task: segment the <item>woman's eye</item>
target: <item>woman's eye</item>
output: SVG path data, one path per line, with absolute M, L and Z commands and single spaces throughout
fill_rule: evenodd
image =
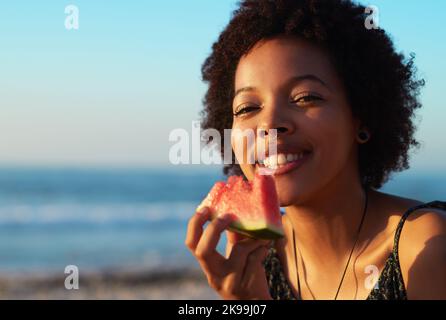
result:
M 317 101 L 324 100 L 319 96 L 309 94 L 311 95 L 306 95 L 295 98 L 295 99 L 291 102 L 296 103 L 303 105 L 309 104 L 315 102 L 313 101 Z
M 254 105 L 247 105 L 240 108 L 236 111 L 234 112 L 234 116 L 239 116 L 259 109 L 259 107 Z

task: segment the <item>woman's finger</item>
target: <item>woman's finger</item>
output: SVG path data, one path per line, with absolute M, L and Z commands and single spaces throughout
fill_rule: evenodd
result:
M 235 283 L 240 284 L 242 280 L 245 268 L 247 263 L 247 259 L 250 254 L 262 244 L 259 240 L 250 239 L 246 239 L 238 242 L 233 245 L 232 249 L 228 258 L 228 265 L 230 265 L 232 270 L 239 270 L 235 276 Z
M 252 239 L 249 237 L 236 232 L 230 231 L 229 230 L 225 232 L 227 236 L 228 242 L 235 243 L 245 239 Z
M 233 262 L 230 264 L 233 265 L 237 260 L 237 262 L 242 264 L 242 267 L 244 264 L 246 259 L 250 253 L 258 247 L 265 244 L 263 243 L 265 242 L 253 239 L 252 239 L 248 238 L 250 239 L 245 239 L 233 244 L 232 249 L 229 255 L 228 260 Z
M 187 229 L 187 232 L 185 241 L 185 245 L 193 252 L 195 252 L 198 243 L 203 232 L 203 226 L 210 218 L 210 210 L 206 207 L 200 211 L 195 213 L 189 221 Z
M 230 257 L 229 256 L 235 243 L 247 239 L 252 239 L 244 235 L 231 231 L 227 230 L 226 232 L 227 242 L 226 248 L 225 253 L 226 251 L 226 257 Z
M 216 248 L 220 239 L 222 232 L 229 226 L 233 219 L 231 215 L 225 215 L 217 218 L 212 221 L 204 231 L 196 247 L 195 254 L 196 257 L 204 269 L 208 272 L 212 273 L 212 270 L 221 270 L 227 260 L 221 254 L 217 252 Z
M 269 245 L 271 242 L 271 240 L 257 239 L 252 238 L 242 235 L 236 236 L 232 235 L 233 239 L 239 239 L 234 242 L 230 242 L 229 239 L 226 248 L 226 256 L 229 257 L 231 256 L 232 248 L 241 243 L 253 243 L 258 245 L 256 246 L 265 245 Z
M 260 279 L 259 277 L 265 277 L 265 272 L 263 266 L 263 262 L 267 256 L 269 251 L 269 247 L 265 246 L 260 246 L 252 251 L 248 256 L 246 260 L 246 267 L 245 267 L 241 282 L 243 287 L 250 288 L 256 284 Z

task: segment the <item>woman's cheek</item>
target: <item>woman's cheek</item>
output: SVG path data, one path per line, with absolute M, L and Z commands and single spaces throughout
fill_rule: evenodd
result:
M 332 178 L 335 176 L 346 166 L 349 159 L 350 151 L 350 138 L 347 133 L 346 127 L 339 120 L 338 124 L 331 122 L 330 123 L 320 127 L 318 138 L 316 154 L 317 166 L 317 170 L 324 173 L 324 176 L 328 179 Z
M 251 128 L 239 126 L 233 126 L 231 133 L 231 146 L 235 156 L 243 172 L 249 180 L 254 174 L 252 165 L 255 163 L 254 153 L 253 151 L 255 147 L 255 137 L 254 132 Z

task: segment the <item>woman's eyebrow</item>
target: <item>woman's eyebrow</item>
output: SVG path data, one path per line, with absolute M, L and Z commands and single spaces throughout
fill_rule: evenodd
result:
M 289 86 L 291 84 L 296 84 L 300 82 L 307 81 L 311 81 L 316 82 L 323 85 L 324 86 L 328 89 L 330 89 L 330 87 L 321 79 L 315 75 L 311 74 L 304 74 L 306 75 L 301 75 L 292 77 L 286 81 L 285 86 Z M 257 87 L 247 86 L 248 87 L 243 87 L 235 91 L 234 98 L 239 94 L 243 92 L 248 92 L 257 91 Z
M 314 74 L 306 74 L 304 75 L 291 77 L 287 82 L 286 84 L 288 85 L 292 83 L 294 84 L 305 81 L 311 81 L 316 82 L 323 85 L 324 86 L 328 89 L 330 89 L 326 82 L 325 82 Z
M 234 95 L 234 98 L 239 94 L 244 92 L 248 92 L 257 91 L 257 88 L 256 87 L 248 86 L 247 87 L 243 87 L 237 90 L 236 91 Z

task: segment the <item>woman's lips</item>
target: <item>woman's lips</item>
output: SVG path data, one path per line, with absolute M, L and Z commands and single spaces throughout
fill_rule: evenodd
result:
M 310 153 L 305 153 L 302 158 L 289 162 L 274 169 L 258 164 L 256 164 L 256 171 L 260 174 L 277 176 L 286 174 L 298 168 L 310 158 L 312 154 L 312 152 Z

